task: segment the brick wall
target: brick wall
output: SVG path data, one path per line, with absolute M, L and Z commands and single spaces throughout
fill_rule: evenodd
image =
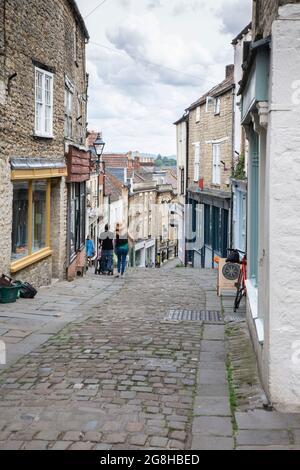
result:
M 253 26 L 254 38 L 258 39 L 269 36 L 271 32 L 273 21 L 277 18 L 278 12 L 279 7 L 288 4 L 296 3 L 300 3 L 300 0 L 253 0 Z

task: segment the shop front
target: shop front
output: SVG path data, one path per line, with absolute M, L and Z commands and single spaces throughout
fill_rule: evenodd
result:
M 50 284 L 53 277 L 63 278 L 62 259 L 62 246 L 65 241 L 59 242 L 59 238 L 62 234 L 60 224 L 63 207 L 62 197 L 67 169 L 64 161 L 45 161 L 45 159 L 17 158 L 11 158 L 12 205 L 11 234 L 11 262 L 10 269 L 11 275 L 33 283 L 37 286 Z
M 76 147 L 70 145 L 67 157 L 68 172 L 67 181 L 68 198 L 67 233 L 67 279 L 71 280 L 75 278 L 79 269 L 85 266 L 85 250 L 86 228 L 86 183 L 90 178 L 91 157 L 90 153 Z

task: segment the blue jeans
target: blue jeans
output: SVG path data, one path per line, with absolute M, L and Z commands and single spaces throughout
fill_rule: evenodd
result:
M 105 270 L 109 272 L 113 272 L 113 250 L 103 250 L 102 255 L 103 258 L 106 259 L 106 263 Z
M 126 266 L 128 251 L 126 250 L 127 251 L 120 249 L 117 251 L 118 261 L 118 273 L 122 275 L 124 275 L 126 268 Z

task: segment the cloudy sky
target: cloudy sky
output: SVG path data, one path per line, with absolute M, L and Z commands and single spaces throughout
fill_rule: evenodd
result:
M 90 75 L 89 128 L 93 130 L 102 130 L 107 146 L 106 151 L 119 151 L 138 150 L 142 152 L 169 155 L 176 153 L 175 127 L 171 124 L 183 114 L 185 108 L 213 86 L 225 78 L 225 65 L 233 62 L 233 52 L 231 41 L 251 20 L 251 0 L 86 0 L 77 0 L 91 37 L 88 47 L 88 71 Z M 90 14 L 103 1 L 103 5 Z

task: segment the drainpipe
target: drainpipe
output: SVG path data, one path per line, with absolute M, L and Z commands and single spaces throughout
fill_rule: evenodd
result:
M 235 144 L 235 118 L 236 114 L 235 113 L 235 88 L 233 88 L 232 93 L 232 173 L 231 177 L 233 177 L 234 167 Z M 231 181 L 231 200 L 230 207 L 231 205 L 230 214 L 231 212 L 230 219 L 230 246 L 231 250 L 233 247 L 233 218 L 234 196 L 232 180 Z
M 186 119 L 186 188 L 185 205 L 186 203 L 185 212 L 185 245 L 184 243 L 185 249 L 185 265 L 187 268 L 188 264 L 187 243 L 187 239 L 186 237 L 187 233 L 186 229 L 187 225 L 187 209 L 189 202 L 188 192 L 189 178 L 189 114 L 187 114 Z

